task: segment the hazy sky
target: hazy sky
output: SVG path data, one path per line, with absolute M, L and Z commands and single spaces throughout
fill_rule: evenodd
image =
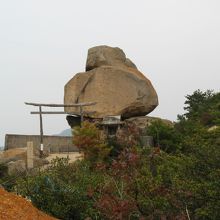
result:
M 84 70 L 88 48 L 98 45 L 118 46 L 123 49 L 126 54 L 151 81 L 157 91 L 160 104 L 150 115 L 176 120 L 176 114 L 183 113 L 184 96 L 191 93 L 197 89 L 213 89 L 217 92 L 220 87 L 220 0 L 113 0 L 109 1 L 101 0 L 83 0 L 79 1 L 65 0 L 0 0 L 0 100 L 1 106 L 0 111 L 0 145 L 4 145 L 4 137 L 6 133 L 32 134 L 39 134 L 39 121 L 37 115 L 30 115 L 30 111 L 37 109 L 23 105 L 25 101 L 52 103 L 63 103 L 63 89 L 66 82 L 76 73 Z M 64 115 L 49 115 L 44 117 L 44 129 L 46 134 L 56 134 L 68 127 Z

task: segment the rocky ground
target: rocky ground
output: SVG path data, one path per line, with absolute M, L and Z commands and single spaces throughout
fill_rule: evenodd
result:
M 0 164 L 2 163 L 6 165 L 7 167 L 8 173 L 9 175 L 26 171 L 27 167 L 27 148 L 16 148 L 12 149 L 0 152 Z M 55 157 L 62 158 L 69 158 L 69 162 L 73 162 L 77 160 L 82 158 L 82 154 L 78 152 L 72 152 L 66 153 L 68 152 L 58 153 L 53 153 L 45 155 L 44 158 L 39 158 L 39 155 L 37 155 L 36 150 L 33 160 L 35 169 L 37 167 L 47 167 L 53 159 L 57 158 Z

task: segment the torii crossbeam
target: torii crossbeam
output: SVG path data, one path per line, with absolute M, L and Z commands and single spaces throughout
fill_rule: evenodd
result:
M 91 106 L 96 104 L 96 102 L 74 103 L 76 104 L 51 104 L 35 103 L 25 102 L 26 105 L 29 105 L 39 107 L 39 112 L 31 112 L 31 114 L 39 114 L 40 118 L 40 154 L 41 158 L 43 155 L 43 151 L 44 147 L 43 142 L 43 127 L 42 114 L 67 114 L 76 115 L 81 117 L 81 123 L 83 122 L 84 114 L 91 114 L 95 112 L 85 112 L 83 111 L 83 107 L 87 106 Z M 58 111 L 51 112 L 43 111 L 42 112 L 42 107 L 79 107 L 80 109 L 79 113 L 77 112 L 68 112 L 62 111 L 64 112 Z

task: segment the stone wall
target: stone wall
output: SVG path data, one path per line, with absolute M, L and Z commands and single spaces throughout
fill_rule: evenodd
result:
M 73 139 L 72 137 L 62 136 L 47 136 L 45 135 L 43 140 L 44 142 L 44 149 L 52 153 L 59 152 L 76 152 L 79 150 L 73 144 Z M 6 134 L 5 139 L 5 150 L 16 148 L 22 148 L 27 147 L 27 142 L 33 142 L 33 144 L 34 148 L 39 149 L 40 149 L 40 136 L 38 135 L 26 135 L 10 134 Z

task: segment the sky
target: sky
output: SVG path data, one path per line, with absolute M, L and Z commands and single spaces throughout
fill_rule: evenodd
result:
M 38 109 L 30 106 L 26 106 L 23 102 L 63 103 L 64 86 L 76 73 L 84 71 L 88 49 L 94 46 L 105 45 L 116 47 L 120 47 L 152 83 L 157 92 L 159 99 L 159 106 L 149 115 L 175 120 L 177 115 L 183 113 L 183 108 L 186 95 L 198 89 L 204 90 L 211 89 L 219 93 L 220 80 L 220 0 L 113 0 L 109 1 L 101 0 L 83 0 L 79 1 L 69 0 L 0 0 L 0 142 L 0 146 L 4 144 L 5 133 L 28 134 L 39 134 L 39 117 L 29 113 Z M 48 115 L 43 117 L 45 134 L 56 134 L 69 127 L 68 126 L 64 115 Z

